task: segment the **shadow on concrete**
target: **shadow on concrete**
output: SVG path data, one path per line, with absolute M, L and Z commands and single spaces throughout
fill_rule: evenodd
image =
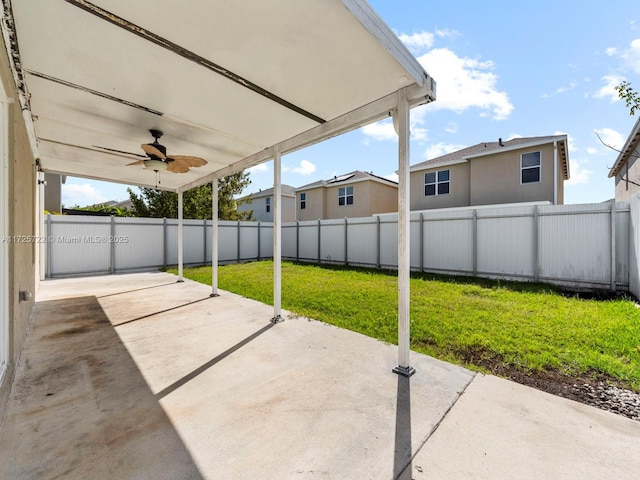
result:
M 125 291 L 121 291 L 109 294 L 101 295 L 96 298 L 105 298 L 134 292 L 139 291 L 157 288 L 165 286 L 173 285 L 177 282 L 169 282 L 171 283 L 167 283 L 150 286 L 134 289 L 129 290 Z
M 217 356 L 191 372 L 156 394 L 156 397 L 160 400 L 177 389 L 184 385 L 205 371 L 244 346 L 276 325 L 278 323 L 270 323 L 260 329 Z
M 96 297 L 87 296 L 35 303 L 30 333 L 26 339 L 0 433 L 0 478 L 162 478 L 203 479 L 195 462 L 111 324 Z
M 121 326 L 127 324 L 144 319 L 167 312 L 171 311 L 198 303 L 205 300 L 208 300 L 216 297 L 207 297 L 199 299 L 162 310 L 154 312 L 131 319 L 112 325 L 115 327 Z
M 410 378 L 402 375 L 398 375 L 397 392 L 396 421 L 395 434 L 394 465 L 393 478 L 397 480 L 411 480 L 412 441 L 411 440 L 411 407 Z

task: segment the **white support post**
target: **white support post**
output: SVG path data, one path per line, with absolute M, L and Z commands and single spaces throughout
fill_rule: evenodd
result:
M 183 192 L 179 190 L 178 195 L 178 282 L 183 282 L 183 217 Z
M 410 154 L 409 107 L 406 90 L 402 89 L 399 93 L 398 104 L 394 114 L 394 122 L 397 126 L 397 132 L 399 137 L 398 150 L 399 173 L 398 204 L 398 365 L 392 371 L 406 377 L 413 375 L 416 371 L 410 365 L 410 313 L 409 309 L 410 303 L 410 176 L 409 172 Z
M 211 261 L 212 267 L 211 266 L 212 277 L 212 292 L 209 297 L 215 297 L 219 296 L 218 291 L 218 249 L 219 229 L 218 218 L 219 214 L 218 207 L 218 180 L 216 177 L 212 182 L 212 221 L 211 244 Z
M 273 228 L 273 238 L 274 244 L 273 248 L 274 266 L 274 315 L 271 321 L 275 323 L 283 321 L 281 314 L 281 155 L 278 147 L 274 147 L 274 156 L 273 160 L 274 176 L 274 184 L 273 193 L 274 197 Z

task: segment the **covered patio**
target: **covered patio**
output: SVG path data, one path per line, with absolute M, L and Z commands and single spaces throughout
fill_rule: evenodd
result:
M 0 432 L 0 478 L 85 478 L 198 479 L 256 478 L 267 479 L 310 478 L 348 479 L 507 478 L 636 478 L 639 467 L 640 426 L 638 422 L 494 377 L 486 376 L 412 352 L 411 361 L 419 373 L 409 378 L 391 374 L 398 347 L 284 311 L 286 322 L 271 324 L 272 307 L 226 292 L 217 298 L 210 298 L 210 287 L 187 280 L 176 284 L 176 276 L 159 272 L 44 281 Z
M 399 353 L 395 372 L 409 377 L 416 371 L 409 363 L 409 220 L 410 108 L 435 101 L 435 81 L 365 0 L 315 0 L 311 1 L 279 0 L 267 2 L 194 0 L 185 5 L 169 0 L 136 2 L 104 0 L 32 0 L 25 2 L 3 1 L 6 19 L 3 30 L 34 157 L 40 173 L 54 173 L 170 190 L 178 193 L 178 281 L 182 282 L 183 254 L 182 216 L 184 191 L 208 183 L 212 183 L 212 296 L 217 296 L 218 240 L 218 180 L 226 175 L 272 160 L 274 173 L 274 301 L 273 322 L 281 321 L 281 156 L 385 118 L 392 117 L 398 139 L 398 309 Z M 39 248 L 40 279 L 44 279 L 45 245 Z M 192 166 L 175 168 L 177 154 Z M 44 216 L 39 212 L 40 233 L 44 233 Z M 156 145 L 160 134 L 164 145 Z

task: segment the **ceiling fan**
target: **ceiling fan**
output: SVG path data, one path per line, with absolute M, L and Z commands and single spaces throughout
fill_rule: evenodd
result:
M 207 164 L 207 161 L 199 157 L 180 155 L 175 155 L 167 156 L 166 151 L 166 147 L 160 144 L 157 140 L 164 135 L 162 131 L 154 129 L 148 130 L 154 139 L 152 143 L 141 145 L 142 150 L 146 153 L 147 158 L 128 164 L 127 166 L 138 165 L 144 165 L 146 169 L 152 170 L 156 172 L 165 171 L 176 173 L 187 173 L 191 167 L 199 167 Z

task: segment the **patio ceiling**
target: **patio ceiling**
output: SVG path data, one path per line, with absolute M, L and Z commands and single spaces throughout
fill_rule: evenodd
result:
M 37 153 L 43 171 L 143 186 L 156 186 L 155 173 L 140 166 L 126 166 L 143 153 L 139 145 L 151 142 L 150 128 L 163 130 L 161 142 L 171 154 L 200 156 L 209 163 L 184 174 L 161 173 L 161 188 L 180 191 L 273 158 L 274 146 L 283 154 L 380 119 L 396 108 L 398 90 L 405 89 L 411 106 L 431 102 L 435 97 L 435 82 L 364 0 L 233 0 L 191 0 L 185 3 L 172 0 L 29 0 L 3 0 L 6 19 L 3 26 L 18 83 L 23 82 L 24 106 L 31 111 Z

